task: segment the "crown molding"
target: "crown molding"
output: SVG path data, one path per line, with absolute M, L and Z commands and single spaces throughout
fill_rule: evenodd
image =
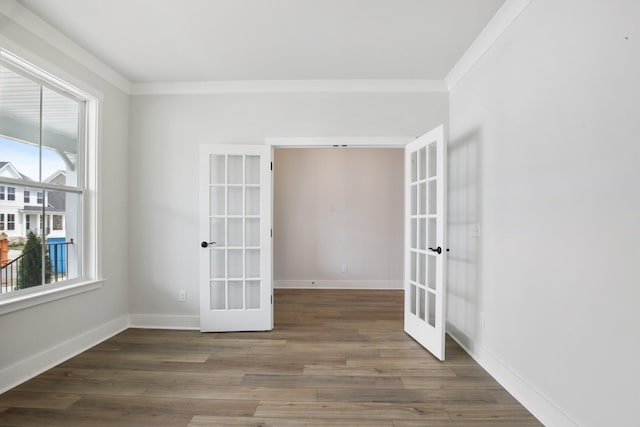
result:
M 0 2 L 0 13 L 45 41 L 102 78 L 126 93 L 130 95 L 132 84 L 124 77 L 59 31 L 46 22 L 29 10 L 14 0 Z
M 153 83 L 145 83 L 133 84 L 131 94 L 137 95 L 201 94 L 257 93 L 321 92 L 402 92 L 406 93 L 447 92 L 447 88 L 444 80 L 390 79 L 354 79 L 350 80 L 259 80 L 225 81 L 177 82 Z
M 480 59 L 492 46 L 495 42 L 521 14 L 526 8 L 532 0 L 507 0 L 492 19 L 454 66 L 445 78 L 446 86 L 449 91 L 459 82 L 461 81 Z

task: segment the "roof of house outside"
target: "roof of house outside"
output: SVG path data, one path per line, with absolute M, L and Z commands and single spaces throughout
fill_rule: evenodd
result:
M 49 190 L 47 200 L 47 212 L 64 212 L 66 204 L 66 194 L 61 191 L 53 191 Z M 11 162 L 7 161 L 0 161 L 0 170 L 6 167 L 10 167 L 18 174 L 19 174 L 22 180 L 30 182 L 35 182 L 31 178 L 19 172 Z M 66 172 L 62 170 L 58 170 L 48 177 L 44 182 L 50 182 L 61 176 L 66 180 Z M 26 206 L 22 209 L 25 211 L 41 211 L 43 208 L 36 206 Z M 64 180 L 59 183 L 64 185 Z
M 8 165 L 20 175 L 21 179 L 26 180 L 24 181 L 29 181 L 33 182 L 34 180 L 26 175 L 25 175 L 18 171 L 12 163 L 7 161 L 0 161 L 0 170 L 4 168 L 4 167 Z

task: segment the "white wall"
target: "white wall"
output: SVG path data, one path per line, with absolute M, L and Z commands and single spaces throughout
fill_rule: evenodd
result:
M 170 322 L 184 322 L 183 326 L 198 327 L 198 252 L 201 239 L 198 233 L 197 153 L 199 144 L 240 142 L 262 144 L 265 137 L 344 137 L 420 135 L 440 123 L 447 121 L 448 102 L 446 93 L 337 93 L 284 93 L 138 96 L 132 97 L 130 145 L 130 297 L 131 311 L 134 315 L 134 322 L 167 326 L 159 317 L 173 315 Z M 187 303 L 178 302 L 179 289 L 187 290 Z
M 403 264 L 403 193 L 404 149 L 343 148 L 319 148 L 315 149 L 279 149 L 274 152 L 274 287 L 347 287 L 366 288 L 371 287 L 402 288 Z
M 99 289 L 14 312 L 0 316 L 0 340 L 2 347 L 0 354 L 0 391 L 33 374 L 108 336 L 126 325 L 128 309 L 127 292 L 128 253 L 127 234 L 128 218 L 126 208 L 128 180 L 127 154 L 129 103 L 128 96 L 4 15 L 0 12 L 0 45 L 40 66 L 49 65 L 76 82 L 81 82 L 103 93 L 104 99 L 102 114 L 102 137 L 99 157 L 101 192 L 100 216 L 102 220 L 103 237 L 99 249 L 102 256 L 105 284 Z
M 449 197 L 450 207 L 449 330 L 495 373 L 499 374 L 546 425 L 627 426 L 638 425 L 640 333 L 640 290 L 637 265 L 640 258 L 640 125 L 638 104 L 640 97 L 640 3 L 635 0 L 535 0 L 450 94 Z M 480 223 L 480 238 L 471 237 L 471 226 Z

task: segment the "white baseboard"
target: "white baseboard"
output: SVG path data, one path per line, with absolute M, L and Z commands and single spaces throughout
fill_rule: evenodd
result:
M 276 289 L 288 288 L 303 289 L 309 288 L 328 289 L 403 289 L 402 281 L 382 280 L 310 280 L 273 280 L 273 287 Z
M 562 427 L 576 427 L 579 425 L 557 407 L 541 393 L 533 387 L 498 358 L 485 349 L 480 346 L 477 352 L 472 352 L 454 335 L 448 330 L 450 337 L 459 344 L 463 349 L 503 387 L 510 393 L 545 426 Z
M 17 363 L 0 370 L 0 394 L 40 374 L 106 340 L 128 328 L 128 316 L 121 316 L 98 327 L 88 331 L 43 351 Z
M 129 314 L 129 326 L 132 328 L 159 329 L 195 330 L 200 330 L 200 317 L 197 315 L 167 315 L 145 314 Z

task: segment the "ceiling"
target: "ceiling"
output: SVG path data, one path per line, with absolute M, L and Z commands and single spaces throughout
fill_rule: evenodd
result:
M 17 1 L 97 57 L 132 83 L 250 80 L 392 79 L 442 80 L 506 0 L 108 0 L 19 0 Z

